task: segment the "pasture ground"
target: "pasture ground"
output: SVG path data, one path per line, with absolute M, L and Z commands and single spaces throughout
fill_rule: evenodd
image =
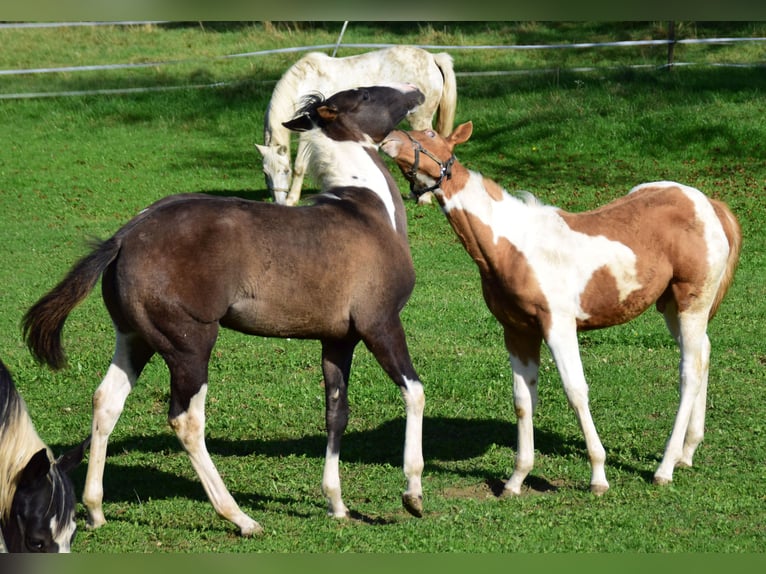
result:
M 437 207 L 407 203 L 411 246 L 419 281 L 403 316 L 414 363 L 426 386 L 424 518 L 415 520 L 401 509 L 404 409 L 397 390 L 362 346 L 356 354 L 350 391 L 351 417 L 340 458 L 344 498 L 356 516 L 345 523 L 326 518 L 320 484 L 325 442 L 318 342 L 267 340 L 223 331 L 211 361 L 207 437 L 210 451 L 235 499 L 266 528 L 261 538 L 241 539 L 232 525 L 217 518 L 167 422 L 167 370 L 157 358 L 146 368 L 112 436 L 105 474 L 106 527 L 87 532 L 82 504 L 74 551 L 80 553 L 607 553 L 760 553 L 765 549 L 766 457 L 764 371 L 766 168 L 766 78 L 762 68 L 693 66 L 664 70 L 627 68 L 629 64 L 663 64 L 665 47 L 537 51 L 453 51 L 459 94 L 457 122 L 474 121 L 474 138 L 457 151 L 461 161 L 511 189 L 528 189 L 545 202 L 575 211 L 597 207 L 643 181 L 673 178 L 729 203 L 745 231 L 742 258 L 732 289 L 709 330 L 713 346 L 706 436 L 692 468 L 678 470 L 672 487 L 651 485 L 677 407 L 677 350 L 654 310 L 627 325 L 581 335 L 581 345 L 594 419 L 607 452 L 608 494 L 597 499 L 588 493 L 589 467 L 582 437 L 549 355 L 544 355 L 536 431 L 536 464 L 523 497 L 499 500 L 493 493 L 514 467 L 515 430 L 511 380 L 500 329 L 483 304 L 477 271 Z M 226 83 L 215 88 L 0 101 L 3 142 L 0 153 L 0 355 L 12 371 L 42 437 L 59 453 L 89 433 L 91 397 L 113 353 L 112 329 L 97 290 L 70 318 L 63 333 L 70 366 L 56 374 L 36 364 L 24 346 L 18 325 L 23 314 L 84 253 L 89 236 L 106 237 L 147 204 L 172 193 L 201 191 L 267 199 L 254 142 L 261 142 L 263 116 L 274 82 L 298 54 L 211 60 L 206 58 L 270 48 L 335 42 L 339 24 L 219 24 L 1 31 L 0 69 L 179 60 L 181 64 L 99 72 L 4 76 L 0 94 Z M 343 41 L 436 44 L 550 43 L 663 37 L 663 23 L 490 23 L 351 25 Z M 764 63 L 762 43 L 705 47 L 677 46 L 676 62 Z M 678 33 L 687 37 L 766 36 L 764 24 L 680 24 Z M 535 74 L 465 75 L 477 71 L 533 69 Z M 586 66 L 597 71 L 572 73 L 568 68 Z M 81 493 L 84 466 L 74 478 Z

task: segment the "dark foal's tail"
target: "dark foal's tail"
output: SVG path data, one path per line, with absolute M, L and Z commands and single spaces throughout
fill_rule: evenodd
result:
M 92 252 L 78 261 L 70 270 L 64 279 L 30 308 L 24 316 L 22 322 L 23 333 L 27 344 L 34 357 L 41 363 L 45 363 L 55 370 L 65 366 L 66 360 L 61 341 L 61 335 L 65 321 L 73 309 L 87 297 L 108 265 L 117 257 L 122 243 L 116 235 L 107 240 L 96 244 Z

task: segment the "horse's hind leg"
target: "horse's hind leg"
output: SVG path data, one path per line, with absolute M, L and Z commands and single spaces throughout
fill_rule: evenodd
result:
M 400 321 L 397 317 L 385 325 L 379 326 L 371 331 L 373 335 L 364 337 L 365 343 L 389 377 L 398 385 L 404 401 L 406 410 L 406 418 L 403 471 L 407 480 L 407 488 L 402 497 L 403 506 L 412 515 L 421 517 L 423 512 L 422 474 L 424 466 L 422 443 L 423 417 L 425 405 L 425 396 L 422 383 L 412 364 L 403 327 Z
M 126 400 L 143 368 L 154 353 L 139 336 L 117 332 L 114 356 L 106 374 L 93 396 L 93 409 L 92 430 L 88 466 L 83 495 L 83 502 L 88 512 L 88 528 L 98 528 L 106 522 L 102 507 L 103 497 L 103 478 L 108 440 L 122 412 Z
M 662 461 L 654 476 L 654 484 L 666 484 L 671 482 L 674 468 L 678 466 L 691 466 L 694 453 L 703 438 L 706 406 L 709 365 L 711 346 L 706 332 L 707 326 L 707 313 L 694 313 L 678 314 L 675 303 L 671 301 L 665 308 L 664 313 L 667 326 L 679 345 L 681 356 L 679 368 L 679 381 L 680 401 L 672 432 L 668 441 Z
M 349 512 L 342 500 L 339 470 L 340 445 L 342 436 L 347 426 L 349 410 L 348 399 L 348 382 L 353 355 L 356 342 L 322 341 L 322 365 L 325 387 L 325 416 L 327 435 L 327 444 L 322 483 L 322 490 L 328 502 L 328 514 L 337 518 L 346 518 Z
M 241 510 L 223 482 L 207 450 L 204 436 L 205 430 L 205 401 L 207 390 L 207 372 L 210 349 L 201 356 L 185 354 L 177 356 L 165 356 L 171 375 L 171 402 L 169 414 L 169 423 L 187 453 L 209 499 L 217 513 L 239 527 L 243 537 L 261 533 L 263 529 L 260 525 Z

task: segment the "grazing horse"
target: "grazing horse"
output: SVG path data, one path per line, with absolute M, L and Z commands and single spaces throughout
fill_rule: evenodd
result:
M 5 365 L 0 360 L 0 551 L 4 545 L 7 552 L 33 552 L 68 553 L 76 531 L 75 512 L 75 494 L 69 474 L 80 462 L 87 444 L 87 440 L 56 459 L 38 435 L 28 413 L 25 402 L 15 387 L 11 376 Z
M 598 495 L 609 489 L 604 469 L 605 453 L 589 411 L 588 391 L 578 347 L 577 331 L 607 327 L 629 321 L 655 303 L 680 349 L 680 403 L 664 456 L 653 477 L 656 484 L 670 483 L 676 466 L 691 466 L 695 449 L 703 438 L 710 351 L 711 347 L 706 330 L 730 284 L 739 257 L 741 233 L 737 220 L 724 203 L 710 199 L 694 188 L 672 182 L 645 183 L 632 189 L 629 194 L 589 212 L 571 213 L 538 203 L 530 194 L 524 199 L 512 196 L 493 181 L 461 165 L 452 154 L 455 146 L 469 139 L 473 125 L 467 121 L 445 139 L 431 131 L 411 132 L 393 131 L 380 148 L 395 159 L 415 193 L 432 188 L 447 218 L 479 269 L 486 305 L 502 325 L 513 374 L 513 394 L 518 423 L 518 448 L 514 472 L 505 485 L 505 493 L 520 494 L 522 483 L 534 465 L 532 414 L 536 406 L 541 342 L 546 341 L 560 374 L 566 395 L 583 431 L 592 470 L 590 490 Z
M 68 315 L 102 277 L 102 297 L 116 329 L 114 359 L 93 398 L 92 446 L 83 498 L 92 528 L 106 523 L 102 508 L 104 468 L 108 438 L 144 365 L 157 352 L 170 370 L 169 422 L 191 461 L 216 512 L 238 526 L 243 537 L 262 532 L 262 527 L 240 509 L 222 480 L 206 448 L 204 433 L 209 361 L 220 327 L 260 336 L 321 340 L 326 406 L 327 445 L 322 487 L 332 516 L 345 517 L 349 512 L 342 500 L 339 473 L 340 440 L 348 421 L 347 387 L 355 346 L 362 340 L 401 391 L 407 411 L 403 469 L 409 485 L 402 498 L 406 509 L 418 517 L 422 512 L 422 420 L 425 399 L 421 383 L 411 363 L 400 314 L 413 289 L 415 277 L 408 242 L 404 207 L 399 190 L 377 151 L 377 143 L 424 99 L 413 85 L 362 88 L 341 92 L 325 100 L 310 98 L 298 117 L 287 123 L 291 129 L 311 130 L 317 158 L 335 158 L 334 186 L 310 205 L 297 207 L 201 194 L 183 194 L 162 199 L 140 213 L 73 266 L 66 277 L 27 312 L 23 321 L 27 343 L 37 359 L 57 369 L 64 363 L 60 332 Z
M 418 130 L 432 127 L 432 120 L 438 109 L 437 131 L 446 136 L 452 131 L 457 101 L 456 84 L 451 55 L 444 53 L 433 54 L 422 49 L 410 46 L 396 46 L 353 56 L 336 58 L 317 52 L 306 54 L 285 72 L 275 87 L 264 117 L 264 145 L 255 145 L 263 157 L 263 168 L 268 189 L 277 203 L 295 205 L 299 200 L 311 148 L 301 136 L 295 159 L 294 171 L 291 167 L 290 131 L 282 124 L 295 115 L 295 105 L 306 95 L 312 93 L 328 94 L 362 85 L 407 82 L 416 85 L 425 96 L 424 103 L 407 118 L 411 127 Z

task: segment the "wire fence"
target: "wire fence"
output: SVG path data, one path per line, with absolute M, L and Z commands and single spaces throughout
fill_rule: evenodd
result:
M 437 51 L 470 51 L 474 50 L 517 51 L 576 50 L 607 48 L 623 48 L 649 46 L 668 46 L 667 62 L 661 65 L 641 64 L 620 67 L 643 69 L 651 68 L 658 69 L 679 66 L 766 67 L 766 63 L 761 62 L 747 63 L 710 63 L 678 62 L 674 61 L 675 46 L 696 44 L 717 45 L 740 43 L 766 42 L 766 37 L 728 37 L 675 39 L 673 25 L 670 25 L 668 38 L 664 39 L 549 44 L 463 45 L 414 44 L 422 49 Z M 71 73 L 148 68 L 158 68 L 175 65 L 241 58 L 256 58 L 278 54 L 331 50 L 334 56 L 340 47 L 354 49 L 374 50 L 396 45 L 391 43 L 342 43 L 347 22 L 343 28 L 336 43 L 289 47 L 230 54 L 199 59 L 185 58 L 150 62 L 11 69 L 0 69 L 0 77 L 28 75 Z M 15 99 L 74 96 L 127 94 L 144 92 L 212 88 L 227 86 L 237 82 L 221 82 L 186 84 L 182 85 L 123 88 L 110 88 L 83 90 L 0 94 L 0 99 Z M 161 24 L 165 21 L 123 21 L 119 22 L 13 23 L 0 23 L 0 30 L 10 28 L 137 25 Z M 456 77 L 530 74 L 553 71 L 545 69 L 477 71 L 455 71 Z M 604 67 L 566 67 L 567 72 L 585 72 L 598 70 Z M 277 80 L 267 80 L 272 83 Z

